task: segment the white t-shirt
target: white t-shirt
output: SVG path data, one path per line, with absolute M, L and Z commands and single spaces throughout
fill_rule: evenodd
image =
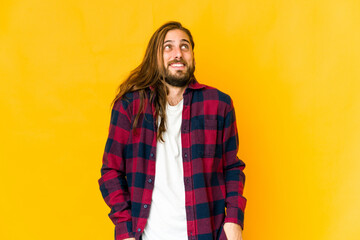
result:
M 156 166 L 154 187 L 148 220 L 142 235 L 142 240 L 187 240 L 187 226 L 185 204 L 185 190 L 183 178 L 182 145 L 181 147 L 181 125 L 182 119 L 183 99 L 175 106 L 170 106 L 167 102 L 166 113 L 167 119 L 166 130 L 163 134 L 164 142 L 158 141 L 156 152 Z

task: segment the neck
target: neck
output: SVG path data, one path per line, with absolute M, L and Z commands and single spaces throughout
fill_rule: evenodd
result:
M 173 106 L 177 105 L 182 99 L 183 98 L 183 94 L 187 86 L 181 87 L 177 87 L 170 85 L 167 83 L 165 83 L 169 91 L 169 92 L 167 96 L 167 100 L 170 105 Z

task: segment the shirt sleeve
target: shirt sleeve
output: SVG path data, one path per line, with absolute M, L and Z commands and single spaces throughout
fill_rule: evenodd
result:
M 131 129 L 131 111 L 126 100 L 118 100 L 113 107 L 111 115 L 111 119 L 108 136 L 103 157 L 103 164 L 101 170 L 101 177 L 98 181 L 102 195 L 106 203 L 111 209 L 109 216 L 115 225 L 115 240 L 119 240 L 136 236 L 132 229 L 131 204 L 131 200 L 126 177 L 126 162 L 125 155 L 128 140 Z
M 230 104 L 227 108 L 224 122 L 223 149 L 224 173 L 225 177 L 226 191 L 226 216 L 224 222 L 232 222 L 238 224 L 244 229 L 244 212 L 247 200 L 243 196 L 243 192 L 245 180 L 245 176 L 243 172 L 245 167 L 245 163 L 237 157 L 238 147 L 238 135 L 235 116 L 235 113 L 232 101 L 230 101 Z

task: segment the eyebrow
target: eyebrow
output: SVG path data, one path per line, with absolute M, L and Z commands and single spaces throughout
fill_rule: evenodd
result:
M 190 44 L 190 42 L 186 39 L 181 39 L 181 42 L 184 41 Z M 174 40 L 167 40 L 163 43 L 166 44 L 168 42 L 174 42 Z

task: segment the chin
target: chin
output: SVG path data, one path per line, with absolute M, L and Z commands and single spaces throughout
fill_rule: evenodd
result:
M 167 76 L 165 79 L 165 80 L 169 85 L 177 87 L 183 87 L 187 85 L 189 81 L 190 78 L 186 76 L 184 76 L 181 78 L 180 78 L 173 76 Z

